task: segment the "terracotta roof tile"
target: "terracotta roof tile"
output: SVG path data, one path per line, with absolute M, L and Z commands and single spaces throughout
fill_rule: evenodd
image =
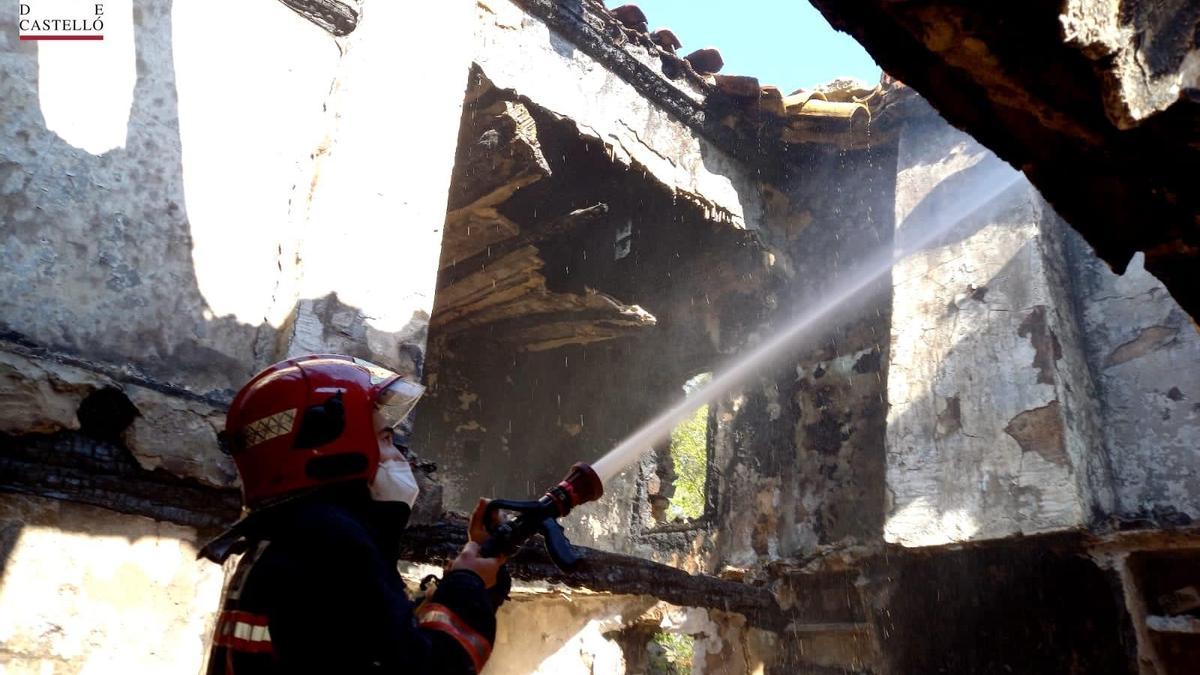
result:
M 760 98 L 761 87 L 758 79 L 753 77 L 729 75 L 715 75 L 717 89 L 729 96 L 754 99 Z
M 786 109 L 781 91 L 776 86 L 763 86 L 760 90 L 760 105 L 763 111 L 781 117 L 786 117 Z
M 752 76 L 718 74 L 725 64 L 718 48 L 707 47 L 693 51 L 681 59 L 677 54 L 683 42 L 670 28 L 659 28 L 652 33 L 648 31 L 646 14 L 635 4 L 625 4 L 609 10 L 599 0 L 585 0 L 586 4 L 599 13 L 610 26 L 609 38 L 619 44 L 636 44 L 647 48 L 659 61 L 661 73 L 670 80 L 685 80 L 701 98 L 710 97 L 706 107 L 720 114 L 720 123 L 738 133 L 754 133 L 758 139 L 764 130 L 780 138 L 783 143 L 813 143 L 852 147 L 864 147 L 884 140 L 902 110 L 906 92 L 904 85 L 885 74 L 874 89 L 850 78 L 834 80 L 814 90 L 798 90 L 786 96 L 776 86 L 764 85 Z M 724 98 L 728 103 L 717 103 L 711 97 Z
M 707 47 L 695 51 L 684 57 L 693 67 L 698 72 L 704 74 L 710 74 L 719 72 L 724 67 L 724 61 L 718 49 L 711 47 Z
M 626 4 L 610 10 L 610 14 L 626 26 L 633 28 L 647 25 L 647 18 L 643 11 L 635 4 Z
M 661 48 L 673 54 L 683 45 L 674 32 L 669 29 L 662 28 L 655 31 L 651 34 L 652 41 Z

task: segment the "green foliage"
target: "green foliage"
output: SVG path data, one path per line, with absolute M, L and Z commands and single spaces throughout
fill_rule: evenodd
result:
M 651 650 L 651 656 L 648 671 L 649 675 L 690 675 L 692 670 L 694 651 L 694 636 L 669 633 L 658 633 L 653 638 L 653 643 L 658 647 Z
M 674 485 L 674 492 L 667 514 L 668 518 L 697 518 L 703 515 L 705 504 L 705 488 L 708 459 L 707 446 L 707 432 L 709 412 L 709 405 L 703 405 L 695 412 L 692 417 L 678 425 L 671 433 L 670 453 L 673 461 L 676 478 Z

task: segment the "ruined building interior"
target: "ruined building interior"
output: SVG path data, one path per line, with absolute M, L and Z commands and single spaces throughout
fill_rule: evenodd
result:
M 109 55 L 82 69 L 54 46 L 17 41 L 7 13 L 0 21 L 0 665 L 2 673 L 201 673 L 226 568 L 195 559 L 199 544 L 239 517 L 238 475 L 215 441 L 233 393 L 252 374 L 278 359 L 309 353 L 348 353 L 423 379 L 429 390 L 405 431 L 422 464 L 423 496 L 405 542 L 406 579 L 437 571 L 464 541 L 462 516 L 480 495 L 532 499 L 576 461 L 594 461 L 669 404 L 677 402 L 816 306 L 824 313 L 767 365 L 717 396 L 605 484 L 605 497 L 563 521 L 585 562 L 564 574 L 532 543 L 509 563 L 517 581 L 485 673 L 1102 673 L 1178 675 L 1200 671 L 1200 348 L 1198 293 L 1200 136 L 1200 12 L 1192 2 L 970 3 L 812 0 L 832 24 L 858 38 L 887 72 L 877 84 L 843 80 L 792 93 L 723 69 L 718 51 L 688 49 L 635 6 L 585 0 L 488 0 L 390 4 L 381 0 L 133 0 L 110 11 Z M 273 33 L 271 50 L 223 53 L 209 42 L 232 13 Z M 435 33 L 437 54 L 415 54 L 391 29 L 402 23 Z M 89 86 L 109 93 L 84 107 Z M 864 273 L 881 252 L 888 266 Z

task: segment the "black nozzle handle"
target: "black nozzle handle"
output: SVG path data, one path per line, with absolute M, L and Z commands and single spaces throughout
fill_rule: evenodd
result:
M 557 520 L 553 518 L 546 518 L 542 523 L 540 530 L 548 553 L 555 565 L 561 570 L 569 572 L 577 565 L 581 558 L 569 541 L 566 536 L 564 530 Z
M 493 499 L 486 504 L 484 515 L 484 522 L 489 531 L 493 531 L 499 528 L 493 522 L 501 511 L 506 511 L 518 514 L 527 514 L 540 512 L 546 509 L 546 505 L 537 500 L 519 500 Z M 500 525 L 504 524 L 501 520 Z
M 527 539 L 539 531 L 543 520 L 548 516 L 556 513 L 552 504 L 540 501 L 522 501 L 497 499 L 489 502 L 484 513 L 484 521 L 490 534 L 489 538 L 482 543 L 480 554 L 484 557 L 496 557 L 500 555 L 513 555 Z M 516 518 L 496 520 L 496 516 L 502 511 L 506 511 L 518 514 Z
M 520 545 L 520 543 L 513 544 L 512 529 L 506 523 L 491 532 L 491 536 L 481 544 L 479 556 L 486 558 L 494 558 L 500 555 L 511 555 Z

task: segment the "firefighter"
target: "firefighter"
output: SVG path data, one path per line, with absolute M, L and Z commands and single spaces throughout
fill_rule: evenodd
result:
M 221 445 L 233 456 L 242 481 L 244 518 L 201 550 L 201 555 L 221 564 L 233 553 L 243 554 L 227 586 L 213 636 L 208 675 L 245 675 L 295 673 L 478 673 L 488 659 L 495 633 L 495 609 L 507 594 L 508 580 L 501 558 L 482 558 L 478 546 L 488 534 L 481 521 L 485 500 L 472 516 L 468 542 L 429 597 L 418 607 L 411 601 L 396 567 L 401 535 L 419 491 L 410 462 L 393 443 L 393 430 L 411 410 L 424 389 L 386 369 L 346 356 L 316 355 L 279 362 L 258 374 L 237 394 L 228 412 Z

